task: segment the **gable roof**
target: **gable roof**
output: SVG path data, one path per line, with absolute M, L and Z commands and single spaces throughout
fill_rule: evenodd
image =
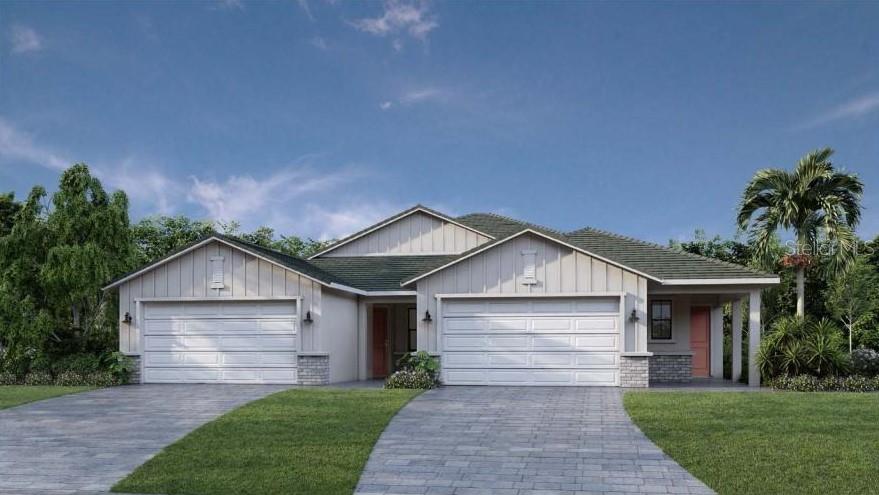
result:
M 502 241 L 530 230 L 563 244 L 571 246 L 593 256 L 662 283 L 689 283 L 706 280 L 742 282 L 778 283 L 778 276 L 741 265 L 726 262 L 595 229 L 589 227 L 566 233 L 557 230 L 491 213 L 473 213 L 456 218 L 457 220 L 494 235 L 495 240 L 461 254 L 459 261 L 490 248 Z M 435 267 L 405 281 L 405 285 L 436 271 Z
M 345 290 L 348 286 L 342 279 L 302 259 L 271 249 L 218 233 L 213 232 L 175 250 L 163 257 L 153 261 L 148 264 L 118 277 L 106 285 L 103 290 L 111 289 L 164 263 L 209 243 L 214 241 L 234 247 L 255 256 L 300 274 L 320 283 Z
M 435 210 L 431 209 L 419 204 L 410 208 L 337 241 L 329 246 L 309 257 L 308 260 L 313 260 L 325 254 L 377 230 L 382 228 L 410 215 L 419 212 L 432 216 L 441 220 L 461 227 L 487 237 L 492 238 L 495 237 L 469 225 L 460 222 L 455 219 Z

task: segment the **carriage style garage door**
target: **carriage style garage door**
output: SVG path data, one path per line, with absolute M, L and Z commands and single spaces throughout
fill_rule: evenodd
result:
M 451 385 L 533 385 L 615 386 L 619 384 L 620 315 L 618 298 L 569 298 L 562 299 L 536 298 L 444 299 L 442 303 L 442 366 L 444 382 Z
M 143 382 L 148 383 L 297 383 L 298 322 L 296 301 L 144 302 L 143 329 L 144 333 L 143 368 Z

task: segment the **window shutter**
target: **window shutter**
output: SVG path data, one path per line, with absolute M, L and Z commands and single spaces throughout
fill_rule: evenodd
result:
M 211 283 L 210 285 L 211 289 L 224 289 L 224 275 L 223 266 L 224 256 L 210 257 L 211 267 Z
M 523 266 L 522 284 L 529 285 L 537 284 L 536 275 L 536 251 L 530 250 L 526 250 L 521 252 L 522 256 Z

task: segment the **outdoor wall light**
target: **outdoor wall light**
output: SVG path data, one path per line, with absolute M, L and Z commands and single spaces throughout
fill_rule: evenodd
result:
M 629 319 L 630 322 L 636 322 L 640 320 L 640 318 L 638 317 L 635 309 L 632 309 Z
M 425 315 L 422 321 L 428 323 L 432 321 L 432 318 L 430 313 L 428 312 L 430 311 L 425 311 Z
M 307 311 L 305 317 L 303 321 L 306 323 L 313 323 L 313 320 L 310 311 Z
M 130 324 L 132 322 L 132 318 L 129 312 L 126 312 L 124 315 L 122 322 L 126 324 Z

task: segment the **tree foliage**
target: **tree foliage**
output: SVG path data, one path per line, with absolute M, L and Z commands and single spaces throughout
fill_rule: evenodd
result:
M 21 367 L 28 361 L 43 358 L 56 352 L 85 351 L 108 348 L 115 340 L 115 298 L 109 296 L 100 289 L 106 281 L 130 268 L 132 261 L 127 198 L 121 190 L 109 195 L 85 164 L 76 164 L 62 173 L 58 190 L 52 195 L 50 208 L 45 204 L 46 192 L 42 187 L 36 186 L 15 216 L 10 232 L 0 239 L 0 342 L 4 349 L 6 366 Z
M 749 239 L 755 258 L 766 268 L 772 267 L 778 262 L 772 246 L 779 230 L 792 231 L 795 237 L 795 249 L 784 258 L 785 263 L 796 267 L 798 279 L 803 281 L 807 266 L 813 264 L 815 254 L 820 251 L 826 252 L 824 268 L 833 276 L 844 271 L 857 254 L 858 240 L 855 231 L 861 216 L 860 200 L 863 192 L 863 184 L 857 176 L 836 170 L 830 160 L 833 150 L 825 148 L 808 154 L 800 160 L 793 171 L 778 169 L 760 169 L 746 186 L 738 210 L 737 222 L 741 230 L 749 230 Z M 798 314 L 803 315 L 805 302 L 805 289 L 798 286 Z

